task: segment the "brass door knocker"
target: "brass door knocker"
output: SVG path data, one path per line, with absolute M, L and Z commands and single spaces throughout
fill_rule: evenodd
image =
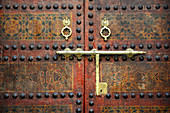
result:
M 68 27 L 70 24 L 70 20 L 66 17 L 63 21 L 63 25 L 66 26 L 62 28 L 61 32 L 63 36 L 64 36 L 67 41 L 68 39 L 72 34 L 72 31 L 70 27 Z M 67 30 L 68 34 L 65 33 Z
M 102 19 L 101 25 L 103 26 L 100 31 L 100 35 L 104 38 L 105 41 L 107 41 L 107 39 L 111 34 L 111 30 L 107 27 L 109 24 L 109 22 L 105 17 L 103 21 Z M 105 36 L 104 32 L 107 31 L 107 34 Z

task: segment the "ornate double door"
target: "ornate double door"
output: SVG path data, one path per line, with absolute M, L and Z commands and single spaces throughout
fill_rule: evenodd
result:
M 170 102 L 169 98 L 170 86 L 170 67 L 169 60 L 170 52 L 169 48 L 170 44 L 170 4 L 169 0 L 57 0 L 1 0 L 0 3 L 0 112 L 3 113 L 9 112 L 14 113 L 26 113 L 30 112 L 35 113 L 166 113 L 170 112 Z

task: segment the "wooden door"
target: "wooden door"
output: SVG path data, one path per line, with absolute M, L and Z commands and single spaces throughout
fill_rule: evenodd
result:
M 167 0 L 86 0 L 85 6 L 85 49 L 88 51 L 95 48 L 99 50 L 106 51 L 115 51 L 120 50 L 122 51 L 128 48 L 133 48 L 131 49 L 141 51 L 146 51 L 146 55 L 136 55 L 132 58 L 122 55 L 121 56 L 115 55 L 100 55 L 100 82 L 106 82 L 108 86 L 107 85 L 108 94 L 104 95 L 96 96 L 95 75 L 95 60 L 91 58 L 86 58 L 85 63 L 85 101 L 86 113 L 132 113 L 155 113 L 159 112 L 162 113 L 166 112 L 166 113 L 170 112 L 169 105 L 170 105 L 169 96 L 169 84 L 170 66 L 168 58 L 170 54 L 169 46 L 170 44 L 169 38 L 170 38 L 169 29 L 170 31 L 170 21 L 169 8 L 170 2 Z M 107 27 L 111 30 L 111 34 L 107 41 L 104 41 L 104 38 L 101 37 L 100 32 L 103 26 L 101 24 L 105 17 L 109 21 L 109 25 Z
M 21 0 L 1 0 L 0 3 L 0 101 L 0 112 L 4 113 L 9 112 L 15 113 L 22 112 L 27 113 L 31 112 L 36 113 L 121 113 L 166 113 L 170 112 L 169 91 L 169 77 L 170 73 L 169 68 L 170 67 L 169 60 L 170 52 L 169 47 L 170 43 L 169 39 L 170 35 L 170 17 L 169 12 L 170 2 L 166 0 L 80 0 Z M 100 72 L 100 82 L 107 82 L 107 94 L 96 95 L 96 60 L 93 56 L 87 55 L 80 57 L 75 55 L 67 56 L 56 54 L 56 51 L 63 51 L 68 48 L 74 51 L 78 48 L 87 51 L 94 49 L 101 51 L 124 51 L 129 48 L 138 51 L 146 51 L 146 54 L 136 55 L 130 58 L 125 55 L 100 55 Z M 110 23 L 106 27 L 108 28 L 101 32 L 101 29 L 105 27 L 101 23 L 105 19 Z M 68 39 L 61 33 L 63 28 L 67 26 L 63 33 L 68 35 L 70 28 L 72 32 Z M 69 25 L 63 24 L 64 19 L 71 21 Z M 105 41 L 101 34 L 105 35 L 109 34 L 110 28 L 110 34 Z
M 14 113 L 28 112 L 39 113 L 37 112 L 46 113 L 73 113 L 77 111 L 83 111 L 83 107 L 84 83 L 84 60 L 73 58 L 75 57 L 66 58 L 62 56 L 58 56 L 54 53 L 58 50 L 63 50 L 67 47 L 73 50 L 77 48 L 84 48 L 84 25 L 83 27 L 84 20 L 83 15 L 84 13 L 83 0 L 69 0 L 71 1 L 64 0 L 60 1 L 52 0 L 0 0 L 0 46 L 1 50 L 0 55 L 0 91 L 1 93 L 0 110 L 1 113 L 8 112 L 16 112 Z M 72 30 L 72 34 L 68 41 L 61 35 L 61 31 L 64 26 L 63 21 L 66 17 L 71 21 L 69 26 Z

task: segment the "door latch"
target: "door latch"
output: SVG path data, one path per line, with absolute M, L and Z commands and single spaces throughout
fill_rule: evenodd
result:
M 55 52 L 58 54 L 62 54 L 66 57 L 68 57 L 73 54 L 74 54 L 78 57 L 81 57 L 83 55 L 89 55 L 87 54 L 94 56 L 95 56 L 96 60 L 96 95 L 99 96 L 97 95 L 107 94 L 107 83 L 105 82 L 100 82 L 99 80 L 100 76 L 99 71 L 99 58 L 100 56 L 98 55 L 102 54 L 117 55 L 128 55 L 126 56 L 131 57 L 136 54 L 144 54 L 147 52 L 143 51 L 134 51 L 133 49 L 129 48 L 125 51 L 99 51 L 95 49 L 94 49 L 90 51 L 83 51 L 83 50 L 79 48 L 74 51 L 72 51 L 68 48 L 67 48 L 63 51 L 59 51 Z

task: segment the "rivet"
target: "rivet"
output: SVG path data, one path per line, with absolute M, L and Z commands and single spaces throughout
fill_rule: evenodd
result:
M 97 6 L 97 10 L 101 11 L 100 10 L 102 9 L 101 6 Z
M 88 59 L 89 62 L 92 62 L 93 60 L 92 56 L 91 58 L 90 56 Z
M 43 6 L 42 5 L 38 5 L 38 9 L 41 9 L 39 10 L 43 9 Z
M 56 44 L 54 44 L 53 47 L 54 50 L 58 49 L 58 45 Z
M 95 110 L 91 109 L 90 108 L 89 113 L 94 113 L 94 111 Z
M 159 49 L 161 48 L 161 45 L 160 44 L 156 44 L 156 48 Z
M 161 98 L 162 94 L 161 96 L 161 93 L 157 93 L 157 98 Z
M 24 99 L 25 97 L 25 93 L 21 93 L 20 96 L 21 99 Z
M 128 97 L 128 96 L 125 92 L 123 95 L 124 100 L 125 99 L 129 98 Z
M 143 44 L 139 44 L 139 48 L 142 49 L 143 49 Z
M 17 46 L 16 45 L 12 45 L 12 49 L 15 50 L 17 49 Z
M 88 16 L 89 18 L 93 18 L 93 13 L 89 13 Z
M 34 45 L 30 44 L 32 45 L 29 45 L 29 49 L 32 50 L 34 49 Z
M 61 93 L 60 96 L 61 98 L 65 98 L 66 97 L 65 93 Z
M 125 55 L 123 55 L 122 58 L 123 61 L 126 61 L 127 60 L 127 56 Z
M 90 50 L 93 49 L 93 45 L 89 45 L 89 48 Z
M 19 94 L 15 93 L 11 96 L 15 99 L 19 96 L 17 95 Z
M 143 56 L 139 56 L 139 60 L 142 61 L 144 60 L 144 57 Z
M 5 99 L 8 99 L 9 98 L 9 94 L 7 93 L 5 93 L 4 96 Z
M 81 24 L 81 20 L 77 20 L 76 24 L 77 23 L 79 26 Z
M 93 93 L 90 93 L 89 96 L 91 98 L 93 98 Z
M 28 60 L 31 62 L 32 60 L 33 62 L 33 56 L 29 56 Z
M 62 9 L 66 9 L 67 6 L 64 4 L 62 4 Z
M 107 55 L 105 59 L 107 60 L 105 61 L 110 61 L 110 57 L 108 56 Z
M 89 10 L 93 10 L 93 6 L 89 6 L 88 8 Z
M 112 98 L 111 97 L 111 96 L 108 92 L 106 95 L 107 100 L 108 99 Z
M 58 58 L 56 54 L 54 57 L 53 55 L 53 60 L 56 61 L 58 60 Z
M 81 40 L 81 36 L 79 34 L 77 37 L 77 40 Z
M 134 98 L 136 97 L 135 93 L 131 93 L 131 97 Z
M 118 49 L 118 45 L 116 44 L 114 44 L 114 49 Z
M 58 9 L 58 4 L 54 4 L 53 7 L 54 9 Z
M 142 10 L 143 8 L 142 4 L 141 6 L 140 4 L 138 7 L 139 10 Z
M 132 11 L 133 10 L 135 9 L 135 5 L 131 5 L 130 7 Z
M 37 56 L 36 58 L 38 61 L 42 60 L 41 56 Z
M 126 6 L 124 4 L 122 7 L 122 10 L 126 10 Z
M 130 46 L 133 50 L 135 48 L 135 44 L 131 44 Z
M 81 31 L 80 27 L 79 29 L 78 27 L 76 30 L 77 33 L 80 33 Z
M 157 10 L 160 9 L 160 5 L 158 3 L 155 7 Z
M 65 43 L 64 45 L 63 43 L 61 46 L 61 49 L 65 49 L 66 47 Z
M 165 93 L 165 97 L 168 98 L 170 97 L 170 94 L 169 93 Z
M 147 46 L 148 49 L 151 49 L 152 47 L 151 43 L 150 45 L 149 43 Z
M 26 45 L 21 45 L 21 49 L 24 50 L 26 49 Z
M 89 21 L 89 25 L 91 26 L 95 23 L 93 21 Z
M 82 95 L 79 91 L 79 93 L 77 93 L 77 97 L 79 98 L 83 96 Z
M 21 55 L 23 56 L 20 56 L 20 60 L 23 61 L 25 60 L 25 56 Z
M 114 10 L 118 10 L 118 6 L 116 4 L 113 8 Z
M 0 11 L 3 7 L 0 3 Z
M 157 56 L 154 58 L 158 61 L 160 61 L 160 57 L 158 56 Z
M 89 101 L 89 105 L 92 106 L 94 105 L 94 102 L 93 101 Z
M 164 9 L 168 9 L 168 5 L 166 4 L 162 7 L 164 7 Z
M 115 94 L 115 99 L 119 99 L 119 94 Z
M 29 93 L 29 96 L 28 94 L 29 99 L 32 99 L 33 97 L 33 93 Z
M 144 96 L 144 93 L 140 93 L 140 98 L 144 98 L 145 94 Z
M 93 41 L 94 37 L 92 36 L 90 36 L 88 37 L 89 41 Z
M 81 16 L 81 13 L 79 12 L 77 12 L 77 16 Z
M 14 5 L 13 6 L 14 9 L 18 9 L 18 4 L 16 4 Z
M 106 10 L 110 10 L 110 6 L 108 4 L 105 8 Z
M 147 9 L 150 10 L 151 9 L 151 5 L 147 5 Z
M 57 98 L 58 97 L 58 93 L 54 92 L 52 95 L 53 98 Z
M 65 60 L 65 56 L 63 54 L 61 57 L 61 60 Z
M 125 43 L 122 47 L 123 49 L 127 49 L 127 45 Z
M 81 103 L 81 100 L 77 100 L 76 103 L 78 105 L 82 104 Z
M 47 60 L 49 60 L 49 55 L 45 55 L 44 59 Z
M 116 63 L 119 59 L 117 55 L 114 57 L 114 61 L 116 61 Z
M 78 43 L 77 48 L 81 48 L 82 46 L 83 45 L 79 44 Z
M 73 5 L 71 4 L 69 4 L 68 7 L 70 10 L 73 9 Z
M 8 61 L 8 56 L 5 56 L 3 57 L 4 61 Z
M 45 49 L 48 50 L 49 50 L 50 46 L 47 44 L 46 46 L 45 44 Z
M 7 50 L 9 49 L 9 45 L 4 45 L 4 49 Z
M 102 49 L 102 45 L 98 45 L 98 50 L 101 50 Z
M 30 6 L 31 11 L 32 10 L 36 8 L 35 7 L 32 3 Z
M 17 60 L 17 56 L 12 56 L 12 60 L 15 61 Z
M 78 11 L 79 10 L 81 9 L 81 5 L 79 3 L 77 6 Z
M 151 56 L 147 56 L 147 60 L 150 61 L 152 60 L 152 57 Z
M 71 49 L 73 49 L 73 44 L 69 44 L 68 48 L 69 47 Z
M 164 58 L 167 62 L 169 58 L 168 55 L 165 55 Z
M 91 27 L 89 30 L 89 33 L 93 33 L 94 31 Z
M 150 92 L 148 95 L 149 98 L 152 98 L 153 96 L 152 92 L 151 94 Z
M 51 9 L 51 5 L 49 4 L 47 4 L 46 7 L 46 9 L 49 9 L 47 10 Z
M 109 43 L 108 45 L 107 43 L 105 46 L 106 49 L 109 49 L 110 47 Z
M 49 98 L 49 93 L 47 92 L 44 94 L 45 98 Z
M 167 49 L 169 48 L 169 45 L 168 44 L 164 44 L 164 48 Z
M 22 6 L 23 11 L 24 10 L 28 8 L 27 7 L 24 3 Z
M 37 48 L 39 51 L 42 47 L 42 45 L 40 44 L 39 45 L 38 43 Z
M 41 93 L 37 93 L 36 97 L 39 98 L 41 98 Z
M 81 113 L 81 108 L 77 108 L 76 111 L 76 113 Z
M 74 97 L 74 93 L 69 93 L 69 98 L 73 98 Z
M 133 62 L 135 60 L 135 56 L 132 56 L 131 59 Z
M 6 8 L 7 10 L 10 9 L 10 5 L 6 5 Z

